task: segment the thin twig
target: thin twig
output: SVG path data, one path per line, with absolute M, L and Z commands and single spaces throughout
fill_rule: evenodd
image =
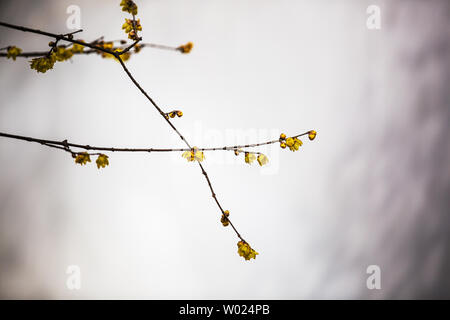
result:
M 176 47 L 167 46 L 163 45 L 148 43 L 144 43 L 134 42 L 127 46 L 119 46 L 118 48 L 122 50 L 120 54 L 127 52 L 138 44 L 139 44 L 139 49 L 146 48 L 154 48 L 167 50 L 174 51 L 178 51 Z M 32 57 L 41 57 L 46 55 L 49 51 L 31 51 L 29 52 L 23 52 L 17 55 L 17 57 L 27 58 Z M 87 50 L 84 50 L 80 52 L 73 52 L 74 55 L 78 55 L 98 53 L 98 49 L 91 49 Z M 6 57 L 8 53 L 0 52 L 0 57 Z M 105 41 L 107 42 L 111 42 L 124 41 L 122 40 L 117 40 L 113 41 Z M 5 47 L 0 49 L 0 50 L 4 49 L 5 50 L 9 47 Z M 95 40 L 91 43 L 97 43 Z M 129 52 L 132 53 L 134 52 Z
M 51 147 L 59 146 L 64 147 L 69 147 L 93 151 L 125 152 L 144 152 L 148 153 L 155 152 L 180 152 L 191 151 L 193 148 L 132 148 L 114 147 L 92 146 L 88 144 L 84 144 L 70 143 L 66 140 L 58 141 L 60 140 L 51 140 L 18 135 L 0 132 L 0 137 L 2 137 L 19 140 L 38 143 L 44 145 Z M 280 140 L 273 140 L 265 142 L 248 145 L 242 145 L 218 147 L 202 148 L 197 148 L 198 151 L 232 151 L 247 152 L 257 154 L 260 152 L 253 152 L 241 149 L 245 148 L 256 147 L 276 143 Z M 310 133 L 308 132 L 301 134 L 293 137 L 297 137 Z
M 134 42 L 119 53 L 120 55 L 124 54 L 137 45 L 142 39 L 141 37 L 134 41 Z
M 179 51 L 178 47 L 174 47 L 170 46 L 157 44 L 147 43 L 144 43 L 140 44 L 140 46 L 141 48 L 148 47 L 160 49 L 165 50 L 175 51 Z
M 78 40 L 72 39 L 67 35 L 61 34 L 56 34 L 43 31 L 26 27 L 14 25 L 0 21 L 0 26 L 2 26 L 13 29 L 19 30 L 25 32 L 29 32 L 46 36 L 65 41 L 82 45 L 97 50 L 103 51 L 103 52 L 111 54 L 115 56 L 117 55 L 116 53 L 110 50 L 106 49 L 102 47 L 96 46 L 89 43 L 86 43 Z

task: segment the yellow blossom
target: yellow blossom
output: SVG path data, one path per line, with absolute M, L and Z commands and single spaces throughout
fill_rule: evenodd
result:
M 137 31 L 142 31 L 142 27 L 140 23 L 140 19 L 136 19 L 138 20 L 135 20 L 135 26 Z
M 317 132 L 315 130 L 311 130 L 311 132 L 310 130 L 308 136 L 310 140 L 314 140 L 315 136 L 316 138 Z
M 243 257 L 246 259 L 244 260 L 250 260 L 252 257 L 254 260 L 259 253 L 252 249 L 249 244 L 243 241 L 239 241 L 237 244 L 238 248 L 238 254 Z
M 183 53 L 185 54 L 189 53 L 192 49 L 193 47 L 193 43 L 191 42 L 189 42 L 185 44 L 178 47 L 177 49 Z
M 131 56 L 131 54 L 129 51 L 124 53 L 123 54 L 121 49 L 114 49 L 113 51 L 118 54 L 120 54 L 121 59 L 125 62 L 129 60 Z M 106 58 L 110 58 L 115 60 L 118 61 L 120 61 L 112 54 L 106 53 L 102 53 L 102 57 Z
M 7 57 L 8 59 L 11 58 L 15 61 L 17 56 L 22 53 L 22 49 L 19 48 L 15 46 L 9 46 L 7 49 Z
M 89 154 L 87 153 L 88 152 L 78 153 L 75 159 L 75 163 L 77 163 L 81 165 L 85 165 L 87 162 L 91 162 Z
M 226 209 L 222 215 L 221 220 L 221 222 L 223 225 L 225 227 L 229 225 L 229 220 L 227 218 L 229 215 L 229 211 L 227 210 Z
M 38 72 L 45 73 L 47 70 L 52 69 L 56 60 L 55 54 L 52 52 L 50 55 L 42 57 L 31 59 L 30 64 L 31 69 L 35 69 Z
M 297 151 L 302 144 L 303 144 L 302 141 L 295 137 L 296 138 L 292 138 L 290 137 L 286 139 L 286 144 L 292 152 L 293 151 Z
M 98 45 L 101 47 L 105 49 L 111 50 L 112 49 L 114 45 L 113 42 L 102 42 Z
M 125 31 L 125 33 L 128 33 L 133 30 L 132 21 L 131 19 L 125 19 L 125 23 L 122 25 L 122 29 L 126 30 Z
M 249 164 L 251 164 L 256 158 L 256 157 L 253 153 L 245 152 L 245 162 Z
M 171 118 L 175 118 L 176 116 L 181 117 L 183 116 L 183 112 L 179 110 L 174 110 L 172 111 L 171 111 L 165 114 L 166 119 L 167 118 L 169 117 Z
M 98 44 L 98 46 L 103 48 L 107 50 L 112 50 L 114 45 L 113 42 L 102 42 Z M 99 51 L 99 52 L 103 58 L 113 58 L 114 56 L 108 53 L 101 51 Z
M 280 145 L 281 148 L 285 149 L 286 147 L 286 143 L 285 142 L 281 142 Z
M 289 148 L 290 147 L 294 145 L 294 139 L 290 137 L 286 139 L 286 144 Z
M 96 162 L 98 169 L 102 168 L 100 167 L 105 168 L 109 163 L 108 156 L 103 154 L 100 154 L 97 159 Z
M 64 61 L 69 59 L 73 56 L 73 52 L 72 51 L 65 48 L 66 47 L 58 46 L 55 50 L 55 57 L 57 61 Z
M 120 4 L 121 8 L 122 6 L 122 11 L 128 12 L 129 13 L 133 15 L 137 15 L 138 10 L 137 6 L 133 1 L 129 0 L 122 0 Z
M 129 60 L 131 56 L 130 52 L 127 52 L 123 54 L 122 53 L 121 57 L 124 62 Z
M 142 31 L 142 27 L 140 23 L 140 19 L 135 20 L 129 19 L 125 19 L 125 23 L 122 25 L 122 29 L 128 34 L 128 38 L 134 40 L 138 40 L 139 37 L 137 36 L 136 32 L 138 31 Z
M 193 147 L 190 151 L 187 151 L 182 154 L 182 157 L 186 158 L 189 161 L 198 161 L 200 162 L 204 160 L 204 155 L 202 151 L 199 151 L 197 147 Z
M 262 166 L 268 163 L 269 162 L 268 158 L 264 154 L 260 154 L 259 156 L 258 154 L 257 160 L 260 166 Z
M 303 145 L 303 143 L 300 139 L 296 138 L 294 138 L 294 149 L 296 150 L 300 149 L 298 148 Z M 293 151 L 292 148 L 291 150 Z
M 134 30 L 137 31 L 142 31 L 142 27 L 140 23 L 140 19 L 134 20 L 134 21 L 131 19 L 125 19 L 125 23 L 122 25 L 122 29 L 126 30 L 125 31 L 125 33 L 129 33 Z
M 121 58 L 124 62 L 129 60 L 131 56 L 131 53 L 128 51 L 120 55 Z M 115 49 L 117 50 L 115 50 L 113 51 L 119 54 L 123 51 L 119 49 Z M 114 59 L 118 61 L 118 59 L 115 59 L 117 58 L 113 56 Z
M 139 53 L 141 51 L 142 47 L 141 45 L 137 44 L 134 46 L 134 49 L 135 53 Z
M 280 135 L 280 139 L 283 140 L 287 139 L 286 138 L 286 134 L 282 133 Z
M 135 31 L 133 29 L 132 31 L 128 33 L 128 38 L 133 40 L 137 40 L 138 38 L 138 37 Z
M 83 52 L 84 48 L 84 46 L 80 44 L 74 43 L 71 50 L 72 50 L 73 53 L 79 53 Z M 82 41 L 83 43 L 83 40 L 79 40 Z

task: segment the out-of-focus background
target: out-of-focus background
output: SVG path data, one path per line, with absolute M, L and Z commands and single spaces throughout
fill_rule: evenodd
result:
M 82 167 L 75 164 L 68 154 L 36 144 L 0 138 L 0 298 L 118 298 L 195 299 L 450 298 L 450 167 L 449 129 L 450 111 L 450 1 L 436 1 L 330 1 L 185 1 L 137 1 L 145 42 L 177 46 L 192 40 L 195 49 L 189 54 L 146 48 L 126 63 L 138 81 L 166 111 L 176 106 L 185 114 L 174 123 L 195 146 L 210 146 L 261 141 L 278 137 L 281 132 L 292 135 L 312 129 L 318 130 L 317 138 L 295 153 L 275 147 L 265 150 L 272 164 L 264 170 L 246 164 L 231 153 L 207 153 L 205 165 L 220 200 L 241 233 L 260 254 L 249 263 L 238 256 L 235 233 L 219 224 L 220 214 L 198 167 L 175 154 L 110 154 L 110 166 L 99 171 L 93 163 Z M 91 56 L 76 56 L 42 75 L 29 68 L 28 59 L 0 60 L 0 132 L 103 146 L 156 147 L 183 147 L 182 143 L 126 76 L 117 61 Z M 120 1 L 29 1 L 1 1 L 0 20 L 57 33 L 68 33 L 66 8 L 76 4 L 81 10 L 81 38 L 89 42 L 103 35 L 110 40 L 127 37 L 120 28 L 127 15 L 119 7 Z M 0 27 L 0 47 L 15 45 L 27 51 L 46 50 L 50 38 Z M 381 271 L 381 290 L 367 289 L 367 266 L 378 265 Z M 366 25 L 370 4 L 381 8 L 381 30 L 369 30 Z M 81 269 L 81 289 L 69 290 L 66 284 L 70 264 Z

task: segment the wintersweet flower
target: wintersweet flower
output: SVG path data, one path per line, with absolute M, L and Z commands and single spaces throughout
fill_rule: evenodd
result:
M 238 248 L 238 254 L 243 257 L 244 257 L 245 260 L 250 260 L 252 257 L 254 260 L 259 253 L 252 249 L 249 244 L 243 241 L 239 241 L 237 244 Z
M 73 51 L 71 52 L 78 53 L 82 53 L 84 49 L 84 46 L 80 44 L 74 43 L 71 50 Z M 79 41 L 83 42 L 85 41 L 81 40 Z
M 302 141 L 295 137 L 295 138 L 290 137 L 286 139 L 286 144 L 289 148 L 290 150 L 295 152 L 296 151 L 298 150 L 301 145 L 302 147 Z
M 30 64 L 31 69 L 35 69 L 38 72 L 45 73 L 47 70 L 52 69 L 56 60 L 55 54 L 52 52 L 50 55 L 42 57 L 31 59 Z
M 187 151 L 182 154 L 182 157 L 186 158 L 188 162 L 194 161 L 198 161 L 200 162 L 204 160 L 204 155 L 202 151 L 199 151 L 197 147 L 193 147 L 190 151 Z
M 260 154 L 257 158 L 257 160 L 260 166 L 262 166 L 268 163 L 269 162 L 268 158 L 264 154 Z
M 137 15 L 138 11 L 137 5 L 132 1 L 130 0 L 122 0 L 120 4 L 121 8 L 122 6 L 122 11 L 127 12 L 133 15 Z
M 77 154 L 75 159 L 75 163 L 77 163 L 81 165 L 85 165 L 87 162 L 91 162 L 89 154 L 86 152 L 81 153 Z
M 109 163 L 108 156 L 103 154 L 100 154 L 97 159 L 96 162 L 98 169 L 103 168 L 110 164 Z
M 249 164 L 251 164 L 256 158 L 256 157 L 253 153 L 245 152 L 245 162 Z
M 221 220 L 221 222 L 223 225 L 225 227 L 229 225 L 229 220 L 227 218 L 229 215 L 230 214 L 228 210 L 225 210 L 222 215 Z
M 9 46 L 7 49 L 7 57 L 8 59 L 12 58 L 15 62 L 17 56 L 22 53 L 22 49 L 19 48 L 15 46 Z
M 55 50 L 55 57 L 57 61 L 64 61 L 70 59 L 73 55 L 73 51 L 61 46 L 58 46 Z
M 190 51 L 191 51 L 193 47 L 193 43 L 191 42 L 189 42 L 185 44 L 178 47 L 177 49 L 183 53 L 186 54 L 190 53 Z

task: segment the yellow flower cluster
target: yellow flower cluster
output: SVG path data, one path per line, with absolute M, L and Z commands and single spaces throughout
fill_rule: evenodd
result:
M 113 51 L 120 54 L 122 51 L 122 50 L 118 48 L 114 48 L 114 43 L 112 42 L 101 42 L 97 44 L 98 46 L 108 50 Z M 98 51 L 98 53 L 100 53 L 103 59 L 104 58 L 108 58 L 113 59 L 117 61 L 119 61 L 113 54 L 105 53 L 107 52 Z M 127 52 L 121 55 L 121 59 L 124 61 L 128 61 L 130 59 L 131 55 L 130 51 Z
M 142 31 L 142 27 L 140 23 L 140 19 L 135 20 L 129 19 L 125 19 L 125 23 L 122 26 L 122 30 L 123 28 L 128 35 L 128 38 L 134 40 L 138 40 L 137 31 Z
M 62 46 L 59 46 L 54 49 L 55 55 L 56 60 L 61 62 L 70 59 L 73 55 L 73 51 L 70 49 L 66 49 L 66 48 Z
M 302 146 L 303 142 L 299 139 L 296 137 L 292 138 L 287 138 L 286 140 L 286 144 L 289 148 L 290 150 L 295 152 L 295 151 L 299 150 L 299 147 Z
M 84 49 L 84 46 L 80 44 L 74 43 L 71 50 L 72 50 L 73 53 L 82 53 Z M 81 42 L 83 42 L 82 39 Z
M 167 118 L 171 117 L 169 118 L 175 118 L 175 116 L 181 117 L 183 116 L 183 112 L 179 110 L 175 110 L 170 112 L 169 112 L 165 114 L 165 117 Z
M 224 227 L 228 226 L 229 225 L 229 221 L 227 217 L 228 217 L 230 213 L 229 212 L 228 210 L 225 210 L 222 215 L 221 220 L 220 220 Z
M 280 147 L 284 149 L 287 145 L 291 151 L 295 151 L 299 150 L 299 147 L 302 146 L 303 142 L 299 139 L 296 137 L 290 137 L 286 138 L 286 134 L 282 133 L 279 140 L 280 142 Z
M 126 19 L 125 17 L 125 22 L 122 26 L 122 29 L 126 30 L 125 31 L 125 33 L 128 33 L 132 31 L 133 29 L 133 21 L 130 19 Z
M 189 42 L 185 44 L 178 47 L 177 50 L 178 50 L 183 53 L 185 54 L 189 53 L 192 49 L 193 47 L 193 43 L 191 42 Z
M 193 147 L 192 150 L 184 152 L 182 155 L 182 157 L 186 158 L 188 162 L 194 161 L 198 161 L 200 162 L 204 160 L 204 155 L 202 151 L 199 151 L 197 147 Z
M 8 59 L 12 58 L 15 62 L 17 56 L 22 53 L 22 49 L 19 48 L 15 46 L 9 46 L 7 49 L 7 57 Z
M 137 6 L 133 1 L 129 0 L 122 0 L 120 4 L 121 8 L 122 6 L 122 11 L 127 12 L 133 15 L 137 15 L 138 10 Z
M 86 152 L 82 152 L 75 155 L 75 163 L 82 165 L 86 165 L 88 163 L 86 162 L 91 162 L 90 155 Z M 109 163 L 108 156 L 104 154 L 99 154 L 97 158 L 96 163 L 98 169 L 103 168 L 104 168 L 109 165 Z
M 238 248 L 238 254 L 243 257 L 246 259 L 244 260 L 250 260 L 252 257 L 254 260 L 259 253 L 252 249 L 249 244 L 243 241 L 239 241 L 237 244 Z
M 61 62 L 70 59 L 76 53 L 82 53 L 84 49 L 84 46 L 80 44 L 73 44 L 73 46 L 69 49 L 64 46 L 53 47 L 50 54 L 42 57 L 32 59 L 30 62 L 30 67 L 38 72 L 44 73 L 48 70 L 53 68 L 55 62 L 57 61 Z M 54 46 L 54 42 L 50 42 L 49 45 Z
M 296 151 L 300 148 L 299 147 L 303 145 L 302 141 L 296 137 L 288 137 L 288 139 L 284 133 L 283 132 L 280 136 L 279 140 L 280 144 L 280 147 L 284 149 L 288 146 L 291 151 Z M 308 137 L 311 141 L 315 139 L 317 133 L 315 130 L 311 130 L 308 132 Z
M 131 54 L 128 50 L 128 52 L 124 52 L 126 53 L 120 55 L 121 58 L 124 62 L 129 60 L 131 56 Z M 123 51 L 119 49 L 115 49 L 117 50 L 115 50 L 113 51 L 120 54 Z M 118 61 L 118 60 L 115 56 L 109 55 L 112 57 L 116 60 Z
M 108 164 L 109 166 L 108 156 L 104 155 L 105 154 L 100 154 L 97 159 L 96 161 L 97 167 L 98 169 L 103 168 L 105 168 Z
M 91 162 L 90 156 L 87 152 L 83 152 L 78 154 L 77 154 L 75 158 L 75 163 L 77 163 L 81 165 L 85 165 L 87 162 Z
M 245 162 L 249 164 L 253 163 L 256 159 L 260 166 L 262 166 L 268 163 L 269 161 L 268 157 L 262 153 L 257 156 L 259 157 L 256 157 L 254 153 L 249 152 L 245 152 Z M 236 150 L 235 150 L 235 155 L 238 155 L 240 151 Z
M 52 69 L 56 60 L 56 56 L 54 52 L 50 53 L 52 54 L 43 57 L 35 58 L 30 61 L 30 65 L 31 69 L 35 69 L 38 72 L 45 73 L 47 70 Z
M 103 41 L 97 44 L 101 47 L 108 50 L 112 50 L 113 49 L 114 43 L 111 41 L 105 42 Z
M 114 46 L 114 43 L 112 42 L 106 42 L 102 41 L 97 44 L 97 46 L 102 47 L 104 49 L 112 51 Z M 103 58 L 113 58 L 114 56 L 108 53 L 101 51 L 99 51 L 99 52 Z

